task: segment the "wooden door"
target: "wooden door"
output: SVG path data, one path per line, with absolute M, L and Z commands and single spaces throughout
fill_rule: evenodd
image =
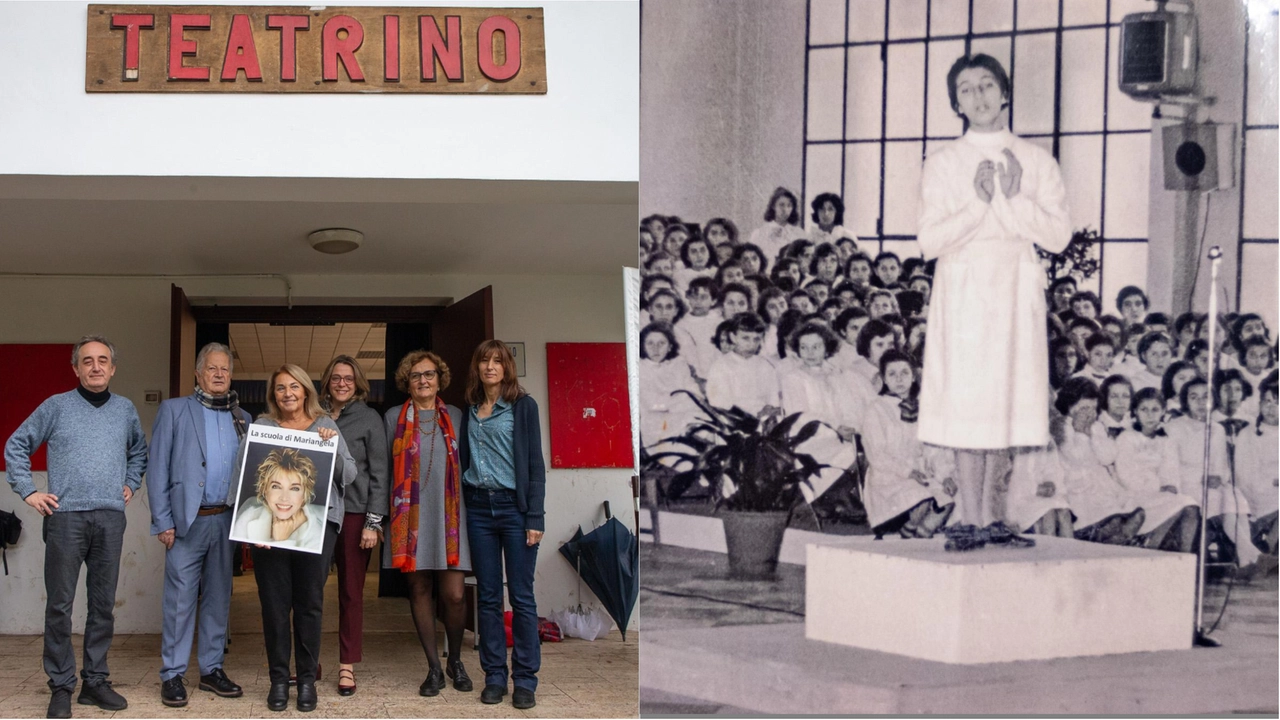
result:
M 196 345 L 196 332 L 197 324 L 189 302 L 182 289 L 171 283 L 170 368 L 169 398 L 181 397 L 193 393 L 195 385 L 194 368 L 197 350 Z
M 454 303 L 444 310 L 432 324 L 431 335 L 431 349 L 441 356 L 450 369 L 452 377 L 451 385 L 440 393 L 445 402 L 461 408 L 467 407 L 464 397 L 469 367 L 474 350 L 483 340 L 494 339 L 492 286 L 486 287 Z

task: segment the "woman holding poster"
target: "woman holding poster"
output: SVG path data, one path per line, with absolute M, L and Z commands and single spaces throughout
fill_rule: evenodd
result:
M 271 684 L 266 703 L 272 711 L 282 711 L 288 705 L 290 645 L 296 637 L 297 709 L 306 713 L 315 709 L 317 701 L 315 683 L 318 672 L 324 587 L 344 514 L 343 489 L 356 475 L 357 467 L 334 421 L 322 411 L 315 388 L 304 368 L 286 363 L 272 374 L 267 397 L 268 412 L 256 420 L 254 425 L 317 433 L 322 440 L 337 439 L 337 450 L 326 510 L 305 500 L 317 491 L 314 468 L 309 483 L 307 465 L 313 463 L 296 450 L 272 450 L 280 456 L 272 469 L 269 459 L 258 464 L 256 475 L 241 478 L 241 486 L 256 481 L 264 510 L 258 510 L 258 543 L 252 550 L 254 570 L 263 617 L 264 634 Z M 320 553 L 283 549 L 299 543 L 293 536 L 324 532 Z M 247 450 L 247 440 L 241 447 L 242 468 Z M 252 512 L 248 502 L 236 514 Z M 242 517 L 237 517 L 235 527 L 239 529 Z M 256 524 L 251 518 L 247 530 Z M 261 517 L 270 517 L 269 526 Z
M 1071 238 L 1065 190 L 1057 163 L 1047 151 L 1010 133 L 1005 124 L 1011 89 L 1008 74 L 998 61 L 985 54 L 960 57 L 948 71 L 947 86 L 953 110 L 965 120 L 966 134 L 929 156 L 923 167 L 918 241 L 926 259 L 938 258 L 928 317 L 929 336 L 923 365 L 918 435 L 922 442 L 957 449 L 958 510 L 962 521 L 980 525 L 1002 518 L 1003 510 L 983 506 L 984 485 L 992 482 L 996 464 L 988 459 L 1018 446 L 1041 446 L 1048 443 L 1049 396 L 1045 288 L 1047 280 L 1035 247 L 1054 253 L 1064 251 Z

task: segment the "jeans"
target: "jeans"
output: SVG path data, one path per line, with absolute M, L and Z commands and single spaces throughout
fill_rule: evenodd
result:
M 72 643 L 72 610 L 81 565 L 86 566 L 87 614 L 84 637 L 82 678 L 88 686 L 108 679 L 107 654 L 113 639 L 114 608 L 126 519 L 124 512 L 113 510 L 92 510 L 75 512 L 56 512 L 45 518 L 45 582 L 47 598 L 45 619 L 43 663 L 50 688 L 74 688 L 76 682 L 74 649 Z
M 509 601 L 513 612 L 512 631 L 513 639 L 511 677 L 515 687 L 536 691 L 540 657 L 537 610 L 533 586 L 538 547 L 526 545 L 525 516 L 518 509 L 514 490 L 484 490 L 466 486 L 464 490 L 472 564 L 477 583 L 481 666 L 485 673 L 485 685 L 507 686 L 506 642 L 503 619 L 504 607 L 502 594 L 504 567 Z
M 253 548 L 251 552 L 262 613 L 269 674 L 272 683 L 282 683 L 288 681 L 291 643 L 291 625 L 296 674 L 299 684 L 315 682 L 321 644 L 323 596 L 338 534 L 336 523 L 327 522 L 322 555 L 279 548 Z

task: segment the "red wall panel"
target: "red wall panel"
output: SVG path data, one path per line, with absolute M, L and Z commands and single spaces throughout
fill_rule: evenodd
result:
M 3 385 L 0 402 L 0 443 L 4 443 L 29 415 L 49 396 L 74 389 L 78 383 L 71 366 L 71 352 L 74 344 L 0 344 L 0 381 Z M 37 472 L 47 470 L 45 448 L 41 446 L 32 459 L 32 469 Z M 4 469 L 3 457 L 0 453 L 0 469 Z
M 551 468 L 630 468 L 634 467 L 625 350 L 625 343 L 547 343 L 547 356 L 549 399 L 548 409 L 551 435 Z

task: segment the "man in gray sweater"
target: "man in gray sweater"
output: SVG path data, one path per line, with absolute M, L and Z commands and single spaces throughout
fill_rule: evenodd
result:
M 83 685 L 77 702 L 113 711 L 127 709 L 127 701 L 110 687 L 107 657 L 113 634 L 113 614 L 125 525 L 125 507 L 141 484 L 147 463 L 147 444 L 136 409 L 128 399 L 110 393 L 108 387 L 115 370 L 116 347 L 101 336 L 86 336 L 75 344 L 71 360 L 80 384 L 75 390 L 50 397 L 9 437 L 4 453 L 8 482 L 27 504 L 44 516 L 46 609 L 43 658 L 52 696 L 47 717 L 71 718 L 70 696 L 76 685 L 75 658 L 72 643 L 72 607 L 81 564 L 85 566 L 88 609 L 84 635 Z M 32 482 L 31 455 L 48 442 L 48 492 L 40 492 Z

